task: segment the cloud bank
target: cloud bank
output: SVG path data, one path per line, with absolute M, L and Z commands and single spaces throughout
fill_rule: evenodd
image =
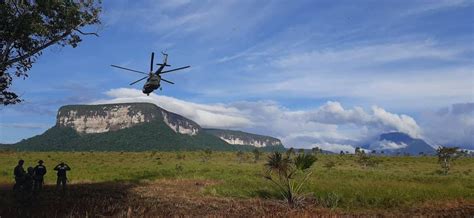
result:
M 449 107 L 446 107 L 434 112 L 427 112 L 421 115 L 420 121 L 423 128 L 423 134 L 429 139 L 431 143 L 437 144 L 457 146 L 474 149 L 474 102 L 469 103 L 462 103 L 454 104 Z

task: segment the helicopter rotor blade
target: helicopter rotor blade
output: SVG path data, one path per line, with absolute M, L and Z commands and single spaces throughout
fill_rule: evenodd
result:
M 147 76 L 145 77 L 144 77 L 138 80 L 131 83 L 129 84 L 132 85 L 145 79 L 149 77 Z
M 121 69 L 130 71 L 142 74 L 144 74 L 148 75 L 148 73 L 146 73 L 139 71 L 135 70 L 122 67 L 114 65 L 110 65 L 113 67 Z
M 165 79 L 161 78 L 162 81 L 172 84 L 174 84 L 174 82 L 169 81 Z
M 163 71 L 160 73 L 158 74 L 162 74 L 171 72 L 184 69 L 191 67 L 189 66 L 184 66 L 186 67 L 182 67 L 170 70 L 164 71 Z
M 153 72 L 153 68 L 154 56 L 154 52 L 152 52 L 151 57 L 151 63 L 150 68 L 150 72 Z

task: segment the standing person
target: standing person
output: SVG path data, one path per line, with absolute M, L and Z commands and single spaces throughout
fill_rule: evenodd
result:
M 66 189 L 67 177 L 66 172 L 72 169 L 69 166 L 63 162 L 59 163 L 54 169 L 56 172 L 57 170 L 57 185 L 56 187 L 58 190 L 61 185 L 63 194 L 65 193 Z
M 34 180 L 34 168 L 30 166 L 30 167 L 27 168 L 27 172 L 24 177 L 23 186 L 23 190 L 25 194 L 25 195 L 28 199 L 30 195 L 31 196 L 33 190 Z
M 43 165 L 44 161 L 39 159 L 38 164 L 34 169 L 34 190 L 35 192 L 42 191 L 44 182 L 44 176 L 47 172 L 46 167 Z
M 18 165 L 14 168 L 15 184 L 13 188 L 14 190 L 18 190 L 22 189 L 23 183 L 26 173 L 23 167 L 24 162 L 25 161 L 21 159 L 18 161 Z

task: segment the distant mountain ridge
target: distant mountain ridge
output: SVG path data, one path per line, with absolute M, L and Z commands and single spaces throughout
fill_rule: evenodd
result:
M 435 154 L 436 150 L 430 145 L 423 140 L 424 139 L 413 138 L 407 134 L 400 132 L 391 132 L 389 133 L 384 133 L 379 136 L 379 142 L 391 142 L 401 146 L 401 148 L 389 149 L 380 149 L 385 152 L 383 153 L 402 154 L 418 155 L 423 154 Z
M 180 115 L 165 110 L 151 103 L 121 103 L 119 104 L 89 105 L 69 105 L 61 107 L 58 111 L 56 125 L 42 134 L 19 142 L 8 147 L 20 150 L 35 150 L 39 151 L 60 150 L 66 151 L 73 150 L 123 151 L 164 150 L 170 151 L 175 150 L 200 150 L 208 148 L 215 150 L 250 150 L 256 148 L 251 144 L 231 144 L 205 131 L 195 122 Z M 259 147 L 263 150 L 285 150 L 281 143 Z M 247 136 L 258 137 L 258 139 L 268 137 L 247 133 Z
M 230 144 L 239 145 L 251 145 L 256 147 L 277 146 L 283 146 L 282 142 L 278 139 L 273 137 L 254 134 L 241 131 L 232 130 L 214 129 L 209 128 L 203 130 L 208 133 L 216 136 Z

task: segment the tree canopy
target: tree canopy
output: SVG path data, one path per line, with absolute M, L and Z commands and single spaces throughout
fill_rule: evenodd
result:
M 21 102 L 20 98 L 15 92 L 11 90 L 12 81 L 14 77 L 24 78 L 29 77 L 27 73 L 46 47 L 57 45 L 64 47 L 69 45 L 74 48 L 82 41 L 81 36 L 86 35 L 97 35 L 97 31 L 86 32 L 86 27 L 100 24 L 99 15 L 101 11 L 101 1 L 86 0 L 84 1 L 75 1 L 71 0 L 57 1 L 52 0 L 38 1 L 6 0 L 8 1 L 0 1 L 0 103 L 4 105 L 13 104 Z

